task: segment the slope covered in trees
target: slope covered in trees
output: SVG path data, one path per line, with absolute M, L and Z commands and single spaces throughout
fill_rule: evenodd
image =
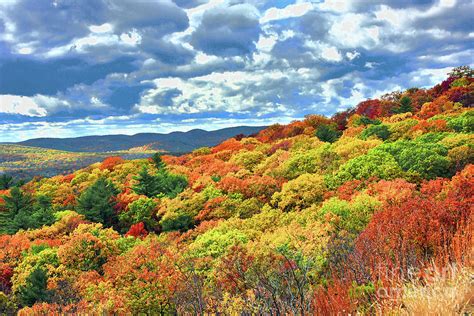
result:
M 205 147 L 179 157 L 155 155 L 152 159 L 130 161 L 110 158 L 68 175 L 34 180 L 22 186 L 0 192 L 0 297 L 0 313 L 18 312 L 23 315 L 47 313 L 190 314 L 219 313 L 271 314 L 402 313 L 414 314 L 434 308 L 433 301 L 442 302 L 445 312 L 459 313 L 468 309 L 472 268 L 472 211 L 474 187 L 474 80 L 471 68 L 457 68 L 448 79 L 430 89 L 410 89 L 360 103 L 357 107 L 329 118 L 313 115 L 287 125 L 274 125 L 251 137 L 229 139 L 212 148 Z

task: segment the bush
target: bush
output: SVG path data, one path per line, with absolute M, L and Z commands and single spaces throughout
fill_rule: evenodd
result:
M 326 142 L 332 143 L 334 142 L 341 136 L 342 132 L 336 129 L 336 127 L 331 125 L 322 125 L 316 130 L 315 135 L 320 140 Z
M 403 174 L 402 170 L 395 159 L 391 154 L 378 150 L 376 148 L 371 150 L 365 155 L 354 158 L 342 165 L 334 178 L 335 182 L 334 185 L 339 185 L 347 181 L 356 179 L 358 180 L 367 179 L 374 177 L 387 180 L 399 177 Z
M 434 143 L 424 143 L 412 141 L 398 141 L 396 142 L 382 145 L 374 149 L 376 151 L 382 151 L 392 155 L 403 170 L 407 172 L 415 172 L 425 179 L 431 179 L 449 175 L 449 169 L 450 161 L 446 158 L 448 151 L 444 146 Z
M 383 140 L 389 139 L 390 133 L 388 126 L 383 124 L 379 124 L 381 125 L 372 125 L 368 127 L 361 133 L 360 137 L 365 140 L 372 136 L 375 136 Z
M 452 128 L 454 130 L 459 133 L 473 133 L 474 131 L 474 111 L 468 111 L 455 118 L 452 118 L 448 119 L 448 127 Z
M 169 212 L 163 216 L 163 217 L 159 222 L 162 228 L 162 230 L 166 232 L 171 231 L 185 231 L 191 228 L 194 224 L 193 216 L 189 214 L 182 212 Z

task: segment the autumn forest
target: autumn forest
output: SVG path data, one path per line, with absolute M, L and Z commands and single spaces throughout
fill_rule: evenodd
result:
M 236 315 L 340 315 L 353 314 L 422 315 L 436 311 L 440 316 L 473 312 L 473 289 L 474 121 L 474 72 L 468 65 L 453 69 L 445 80 L 428 89 L 416 88 L 391 93 L 359 103 L 356 107 L 329 117 L 312 115 L 286 125 L 275 124 L 255 134 L 234 136 L 213 147 L 203 147 L 180 156 L 157 153 L 150 158 L 127 160 L 114 155 L 69 174 L 35 178 L 29 182 L 16 184 L 5 174 L 0 176 L 0 314 L 39 315 L 61 314 Z

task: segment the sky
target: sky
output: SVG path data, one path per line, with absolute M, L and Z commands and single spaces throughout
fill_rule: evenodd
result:
M 356 105 L 361 101 L 392 91 L 415 87 L 429 87 L 443 80 L 452 67 L 473 64 L 474 36 L 474 2 L 470 0 L 402 0 L 398 1 L 338 0 L 306 1 L 158 0 L 0 0 L 0 142 L 10 142 L 39 137 L 72 137 L 88 135 L 131 134 L 142 132 L 167 132 L 197 128 L 212 130 L 229 126 L 287 123 L 311 113 L 329 115 Z

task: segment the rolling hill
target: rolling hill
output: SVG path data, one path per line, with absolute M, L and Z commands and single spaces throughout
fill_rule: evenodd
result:
M 16 143 L 18 145 L 44 148 L 76 152 L 102 152 L 126 150 L 136 147 L 153 144 L 153 150 L 160 150 L 172 153 L 184 153 L 189 152 L 199 147 L 214 146 L 227 139 L 240 134 L 249 135 L 257 133 L 266 127 L 261 126 L 238 126 L 211 131 L 207 131 L 200 129 L 194 129 L 187 132 L 173 132 L 168 134 L 152 133 L 143 133 L 132 135 L 112 135 L 90 136 L 71 138 L 40 138 L 32 139 Z

